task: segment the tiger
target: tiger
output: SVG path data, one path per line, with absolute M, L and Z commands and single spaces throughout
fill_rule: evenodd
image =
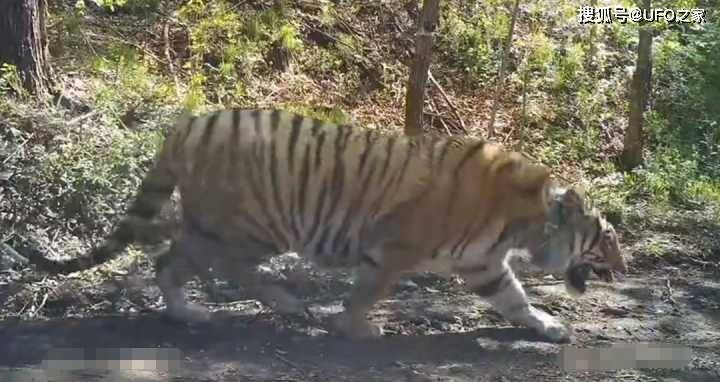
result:
M 613 226 L 594 208 L 586 208 L 584 193 L 571 187 L 562 187 L 551 177 L 549 168 L 494 143 L 468 136 L 406 135 L 375 129 L 364 129 L 356 124 L 337 124 L 278 109 L 227 109 L 199 115 L 185 114 L 169 130 L 128 211 L 104 242 L 88 254 L 66 260 L 51 260 L 38 252 L 28 257 L 43 271 L 65 274 L 83 270 L 117 257 L 129 244 L 153 241 L 168 231 L 156 218 L 176 189 L 180 191 L 181 224 L 166 250 L 155 261 L 156 281 L 164 298 L 166 315 L 182 322 L 207 322 L 212 316 L 205 307 L 185 300 L 184 284 L 214 268 L 257 292 L 258 299 L 282 313 L 299 313 L 306 307 L 298 298 L 277 283 L 262 280 L 253 269 L 272 256 L 293 251 L 323 269 L 349 268 L 355 270 L 355 282 L 341 312 L 334 315 L 330 323 L 340 334 L 353 339 L 381 336 L 382 326 L 370 322 L 366 316 L 376 303 L 385 298 L 403 275 L 426 271 L 462 277 L 470 291 L 489 302 L 506 320 L 531 328 L 548 341 L 569 342 L 572 330 L 555 317 L 532 306 L 508 263 L 510 249 L 520 249 L 531 255 L 532 262 L 548 272 L 565 272 L 567 292 L 584 293 L 589 270 L 624 273 L 627 269 Z

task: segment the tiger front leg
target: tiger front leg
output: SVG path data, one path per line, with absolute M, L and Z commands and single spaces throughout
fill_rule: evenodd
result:
M 534 329 L 542 336 L 551 341 L 560 343 L 569 342 L 571 330 L 554 317 L 547 313 L 532 306 L 529 301 L 520 283 L 507 265 L 494 269 L 483 266 L 467 270 L 461 273 L 467 282 L 469 288 L 474 292 L 489 301 L 498 312 L 509 321 Z
M 381 336 L 383 332 L 381 325 L 370 323 L 367 318 L 367 314 L 374 304 L 386 296 L 394 282 L 398 279 L 398 273 L 382 268 L 375 264 L 368 264 L 364 263 L 357 269 L 357 276 L 354 287 L 348 300 L 345 304 L 345 311 L 334 316 L 332 323 L 334 327 L 347 337 L 354 339 L 358 339 Z

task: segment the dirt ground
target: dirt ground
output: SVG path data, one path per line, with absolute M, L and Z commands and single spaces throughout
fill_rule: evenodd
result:
M 192 326 L 170 323 L 157 310 L 163 305 L 145 262 L 128 271 L 113 271 L 118 282 L 97 281 L 89 276 L 61 279 L 39 279 L 19 289 L 20 272 L 4 270 L 0 296 L 4 300 L 0 330 L 0 381 L 406 381 L 590 381 L 613 380 L 646 381 L 720 381 L 720 229 L 703 221 L 699 214 L 681 219 L 641 217 L 621 231 L 624 247 L 630 258 L 631 273 L 611 285 L 592 280 L 585 296 L 575 301 L 565 294 L 560 281 L 534 274 L 524 275 L 523 281 L 534 304 L 564 319 L 576 331 L 572 346 L 584 348 L 609 348 L 612 344 L 648 342 L 683 345 L 692 349 L 691 361 L 681 369 L 633 369 L 598 371 L 564 371 L 558 359 L 563 346 L 544 342 L 529 330 L 511 326 L 496 314 L 483 301 L 464 291 L 459 282 L 442 280 L 428 275 L 417 275 L 400 283 L 391 297 L 372 311 L 372 321 L 385 323 L 386 337 L 354 343 L 326 331 L 328 314 L 337 312 L 352 283 L 350 277 L 311 272 L 309 281 L 296 289 L 311 305 L 311 314 L 304 318 L 279 316 L 226 283 L 216 282 L 192 290 L 192 297 L 218 311 L 212 324 Z M 178 368 L 166 371 L 47 370 L 42 363 L 50 348 L 177 348 L 182 358 Z M 287 267 L 291 259 L 271 266 Z

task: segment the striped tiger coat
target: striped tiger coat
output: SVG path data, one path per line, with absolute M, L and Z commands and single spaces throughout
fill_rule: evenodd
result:
M 192 322 L 210 318 L 205 308 L 186 302 L 182 286 L 212 266 L 252 286 L 260 299 L 287 313 L 304 309 L 299 300 L 277 285 L 260 282 L 252 268 L 270 256 L 293 250 L 322 267 L 356 267 L 358 277 L 344 312 L 333 319 L 338 331 L 354 339 L 381 334 L 380 328 L 367 322 L 366 314 L 404 272 L 427 270 L 463 276 L 471 290 L 490 301 L 507 319 L 533 328 L 552 341 L 568 341 L 571 331 L 552 316 L 531 306 L 506 261 L 510 248 L 527 249 L 535 263 L 549 271 L 566 270 L 569 290 L 583 292 L 588 269 L 625 271 L 613 227 L 596 211 L 587 209 L 580 193 L 553 185 L 547 167 L 531 163 L 517 153 L 503 151 L 499 146 L 471 138 L 409 137 L 325 122 L 278 110 L 231 110 L 183 117 L 169 133 L 132 206 L 107 240 L 88 255 L 59 263 L 38 255 L 30 258 L 44 270 L 65 273 L 81 270 L 115 257 L 131 242 L 155 240 L 164 230 L 153 220 L 177 186 L 180 192 L 183 215 L 182 232 L 157 262 L 157 278 L 171 317 Z

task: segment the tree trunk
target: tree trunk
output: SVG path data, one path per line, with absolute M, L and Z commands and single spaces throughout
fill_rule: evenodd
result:
M 651 72 L 652 64 L 651 60 L 652 40 L 653 33 L 651 25 L 641 25 L 639 33 L 638 53 L 636 67 L 633 75 L 630 92 L 630 108 L 628 125 L 625 134 L 623 151 L 620 158 L 623 169 L 627 171 L 631 170 L 641 164 L 643 159 L 642 156 L 644 136 L 643 131 L 644 117 L 651 89 Z M 651 4 L 651 0 L 643 0 L 643 9 L 650 9 Z
M 433 34 L 437 27 L 439 15 L 439 0 L 424 0 L 421 18 L 416 36 L 416 40 L 415 57 L 412 66 L 407 88 L 406 101 L 405 129 L 405 134 L 411 136 L 423 133 L 422 123 L 424 100 L 424 90 L 428 75 L 428 71 L 431 59 L 433 38 Z
M 499 68 L 494 97 L 493 106 L 487 128 L 488 136 L 492 137 L 494 134 L 494 125 L 498 108 L 499 108 L 499 103 L 502 93 L 505 76 L 505 72 L 508 58 L 512 42 L 512 38 L 514 33 L 514 28 L 519 10 L 520 0 L 516 0 L 514 4 L 509 29 L 507 34 Z
M 19 73 L 24 87 L 33 94 L 39 95 L 48 94 L 52 83 L 52 70 L 50 66 L 46 25 L 48 12 L 47 7 L 47 0 L 0 0 L 0 63 L 7 63 L 15 66 Z

